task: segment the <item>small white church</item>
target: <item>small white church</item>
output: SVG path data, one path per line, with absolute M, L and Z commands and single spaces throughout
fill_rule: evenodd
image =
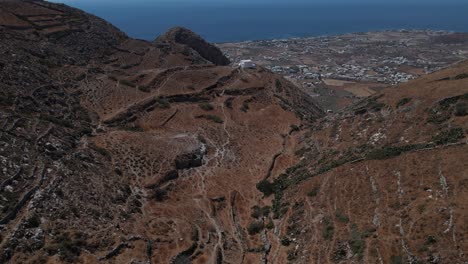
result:
M 254 69 L 256 68 L 256 64 L 251 61 L 253 60 L 241 60 L 239 64 L 239 66 L 243 69 Z

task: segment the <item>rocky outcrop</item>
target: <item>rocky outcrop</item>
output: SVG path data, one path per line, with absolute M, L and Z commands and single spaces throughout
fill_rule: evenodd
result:
M 230 63 L 229 59 L 221 52 L 221 50 L 212 44 L 209 43 L 195 33 L 188 29 L 180 27 L 176 27 L 171 29 L 167 32 L 155 40 L 156 44 L 171 43 L 176 43 L 185 45 L 192 49 L 202 56 L 202 57 L 216 65 L 229 65 Z

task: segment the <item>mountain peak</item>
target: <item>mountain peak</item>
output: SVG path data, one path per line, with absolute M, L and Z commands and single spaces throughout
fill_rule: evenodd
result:
M 190 30 L 182 27 L 173 27 L 154 41 L 157 43 L 175 43 L 185 45 L 199 53 L 202 57 L 216 65 L 229 65 L 230 63 L 229 59 L 225 56 L 223 54 L 219 48 L 214 45 L 207 42 L 202 37 Z

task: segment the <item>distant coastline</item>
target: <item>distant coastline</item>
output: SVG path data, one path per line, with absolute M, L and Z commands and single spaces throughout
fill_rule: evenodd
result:
M 435 4 L 415 5 L 398 3 L 381 5 L 371 4 L 340 6 L 328 4 L 297 6 L 279 6 L 272 4 L 261 6 L 234 5 L 236 6 L 181 4 L 172 4 L 141 6 L 137 4 L 119 5 L 110 3 L 88 4 L 74 1 L 72 5 L 103 18 L 110 22 L 134 38 L 152 40 L 173 26 L 184 26 L 196 32 L 209 41 L 217 43 L 296 38 L 337 35 L 355 32 L 363 32 L 404 29 L 435 30 L 462 32 L 468 32 L 468 20 L 466 14 L 468 3 L 452 4 Z

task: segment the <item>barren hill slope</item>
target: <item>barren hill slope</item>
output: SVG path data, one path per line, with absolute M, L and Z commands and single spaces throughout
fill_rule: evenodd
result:
M 338 113 L 327 116 L 302 92 L 285 80 L 262 68 L 246 70 L 228 66 L 219 50 L 188 30 L 175 28 L 154 42 L 131 39 L 103 20 L 66 6 L 39 1 L 0 1 L 0 152 L 0 263 L 366 263 L 463 263 L 466 259 L 466 189 L 467 177 L 466 150 L 468 67 L 467 63 L 391 89 Z
M 291 165 L 298 160 L 290 150 L 296 143 L 291 136 L 303 119 L 315 119 L 324 114 L 310 99 L 286 81 L 262 69 L 244 71 L 228 66 L 215 66 L 227 63 L 210 56 L 216 48 L 206 43 L 159 41 L 153 43 L 131 39 L 104 21 L 75 9 L 41 1 L 1 1 L 0 43 L 3 53 L 0 57 L 1 78 L 0 107 L 0 157 L 3 165 L 0 175 L 0 249 L 1 262 L 21 263 L 104 262 L 114 263 L 143 262 L 162 263 L 211 262 L 258 261 L 260 254 L 254 250 L 268 243 L 256 236 L 248 236 L 245 230 L 252 206 L 260 201 L 262 196 L 255 188 L 256 183 L 273 172 Z M 187 39 L 200 41 L 195 35 Z M 185 29 L 183 34 L 194 34 Z
M 299 149 L 295 150 L 301 161 L 273 180 L 262 184 L 260 189 L 273 199 L 273 211 L 277 214 L 279 227 L 276 236 L 281 238 L 281 242 L 272 247 L 272 261 L 279 263 L 466 263 L 468 246 L 467 217 L 468 150 L 466 133 L 468 126 L 468 63 L 461 64 L 394 88 L 390 88 L 345 110 L 314 123 L 301 131 Z

